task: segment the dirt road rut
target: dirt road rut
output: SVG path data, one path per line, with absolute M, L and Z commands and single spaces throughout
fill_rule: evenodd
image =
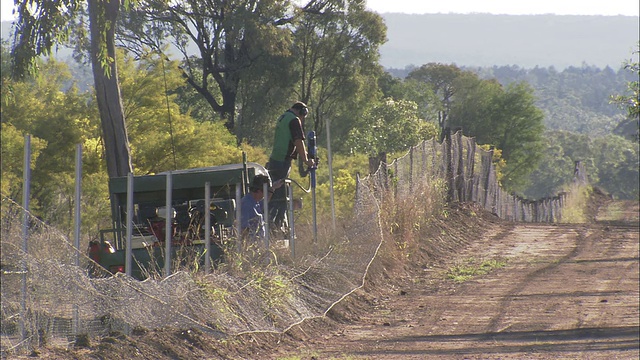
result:
M 488 224 L 484 237 L 473 243 L 456 257 L 456 262 L 447 269 L 425 269 L 424 276 L 394 296 L 379 300 L 373 310 L 357 322 L 321 339 L 309 340 L 309 358 L 390 359 L 427 359 L 431 358 L 460 359 L 640 359 L 638 207 L 636 202 L 625 204 L 626 209 L 612 216 L 610 211 L 598 216 L 592 225 Z M 493 264 L 489 272 L 459 283 L 447 278 L 455 265 Z

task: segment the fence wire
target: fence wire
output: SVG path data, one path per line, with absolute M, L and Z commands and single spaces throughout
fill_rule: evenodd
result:
M 449 201 L 474 201 L 502 218 L 517 221 L 556 221 L 561 217 L 564 195 L 532 202 L 509 194 L 500 188 L 492 161 L 492 153 L 477 146 L 474 140 L 457 133 L 440 143 L 430 139 L 414 147 L 405 155 L 389 164 L 382 163 L 376 172 L 364 178 L 357 177 L 353 216 L 335 231 L 323 226 L 315 244 L 302 223 L 296 242 L 297 259 L 286 258 L 286 252 L 267 254 L 270 264 L 265 266 L 264 257 L 231 256 L 227 264 L 210 273 L 179 271 L 164 279 L 152 278 L 141 282 L 122 275 L 104 278 L 88 277 L 91 261 L 86 255 L 87 239 L 77 250 L 66 235 L 48 226 L 29 214 L 27 246 L 23 251 L 22 221 L 23 208 L 6 197 L 2 198 L 1 261 L 1 357 L 24 353 L 41 346 L 72 346 L 80 336 L 102 337 L 114 332 L 129 334 L 136 329 L 198 329 L 224 337 L 252 332 L 284 332 L 305 320 L 323 316 L 340 301 L 363 285 L 369 268 L 379 252 L 384 239 L 380 208 L 387 201 L 399 201 L 421 194 L 426 186 L 444 191 Z M 575 181 L 586 182 L 583 168 L 577 163 Z M 76 265 L 76 256 L 80 257 L 80 266 Z
M 562 217 L 562 210 L 568 194 L 564 192 L 554 196 L 536 200 L 526 199 L 507 192 L 500 185 L 493 160 L 493 150 L 485 150 L 476 144 L 474 138 L 464 137 L 460 131 L 447 137 L 441 144 L 432 139 L 411 148 L 407 154 L 394 160 L 389 164 L 381 163 L 378 171 L 359 181 L 370 184 L 376 191 L 376 199 L 381 200 L 385 193 L 376 190 L 380 189 L 391 190 L 390 194 L 411 193 L 417 183 L 439 181 L 445 183 L 447 190 L 447 200 L 451 202 L 464 202 L 469 201 L 479 204 L 489 211 L 506 220 L 528 222 L 559 222 Z M 573 182 L 585 185 L 587 181 L 584 166 L 576 162 Z
M 271 257 L 270 265 L 263 265 L 265 257 L 237 256 L 229 259 L 237 264 L 223 267 L 209 274 L 179 271 L 166 278 L 141 281 L 122 275 L 104 278 L 89 278 L 87 269 L 91 261 L 82 249 L 75 249 L 68 237 L 29 215 L 28 250 L 23 252 L 21 231 L 22 207 L 5 197 L 2 203 L 2 262 L 1 285 L 2 297 L 1 316 L 2 356 L 26 353 L 31 349 L 47 345 L 67 347 L 75 345 L 79 335 L 97 338 L 116 332 L 129 334 L 136 329 L 198 329 L 224 337 L 251 332 L 284 332 L 307 319 L 323 316 L 343 298 L 363 285 L 366 274 L 382 243 L 377 204 L 369 190 L 362 186 L 359 194 L 358 216 L 353 218 L 349 226 L 321 235 L 317 244 L 304 239 L 313 239 L 302 231 L 297 240 L 296 249 L 301 255 L 295 259 L 287 259 L 285 251 L 281 251 L 278 263 Z M 75 255 L 81 256 L 80 266 L 75 265 Z M 26 292 L 21 291 L 24 282 Z

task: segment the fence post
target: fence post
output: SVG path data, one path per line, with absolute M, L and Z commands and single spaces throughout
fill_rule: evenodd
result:
M 134 182 L 133 173 L 129 172 L 127 176 L 127 192 L 126 215 L 126 237 L 125 260 L 125 274 L 130 277 L 132 273 L 132 244 L 133 218 L 133 190 Z
M 463 152 L 462 135 L 462 131 L 458 130 L 456 133 L 456 140 L 457 162 L 457 166 L 455 178 L 455 182 L 456 190 L 458 197 L 459 202 L 465 201 L 464 194 L 464 184 L 465 178 L 464 173 Z
M 165 204 L 166 209 L 165 216 L 165 251 L 164 276 L 165 278 L 171 275 L 171 257 L 172 228 L 173 218 L 172 195 L 172 173 L 170 170 L 166 175 Z
M 410 147 L 409 155 L 410 159 L 409 170 L 409 190 L 412 191 L 413 191 L 413 177 L 414 157 L 414 146 Z
M 422 151 L 421 155 L 422 161 L 422 174 L 421 179 L 430 178 L 426 176 L 427 172 L 427 167 L 426 148 L 426 140 L 423 140 L 422 143 Z
M 242 183 L 237 183 L 235 187 L 236 195 L 236 212 L 235 216 L 236 238 L 236 248 L 238 253 L 241 253 L 242 249 L 242 244 L 241 221 L 241 210 L 242 188 Z
M 21 284 L 21 298 L 20 307 L 21 311 L 19 324 L 22 342 L 27 340 L 26 320 L 27 279 L 28 268 L 27 264 L 28 244 L 29 214 L 30 188 L 31 170 L 30 166 L 31 154 L 31 142 L 30 135 L 25 135 L 24 140 L 23 178 L 22 217 L 22 250 L 23 254 Z
M 77 143 L 76 150 L 76 167 L 75 190 L 75 200 L 74 223 L 74 246 L 76 251 L 75 256 L 75 266 L 79 268 L 80 266 L 80 256 L 79 252 L 80 248 L 81 224 L 81 192 L 82 170 L 82 145 Z M 73 327 L 72 331 L 76 339 L 77 344 L 80 340 L 79 333 L 80 335 L 79 310 L 76 296 L 73 306 L 73 316 L 72 323 Z M 78 292 L 77 286 L 75 291 Z
M 473 200 L 473 184 L 475 165 L 475 156 L 476 144 L 474 138 L 467 138 L 467 156 L 466 175 L 465 179 L 467 183 L 465 191 L 465 201 Z
M 488 153 L 488 155 L 483 156 L 483 167 L 486 167 L 486 177 L 484 183 L 485 187 L 484 188 L 484 194 L 485 192 L 483 206 L 484 206 L 486 210 L 488 208 L 489 194 L 489 190 L 491 174 L 492 166 L 493 152 L 494 152 L 493 148 L 491 148 Z
M 446 172 L 445 176 L 448 187 L 447 196 L 446 200 L 448 203 L 452 202 L 454 198 L 455 188 L 454 177 L 453 172 L 452 153 L 452 149 L 451 128 L 445 128 L 444 132 L 445 138 L 443 143 L 444 147 L 443 156 Z
M 208 180 L 205 184 L 204 192 L 205 192 L 204 206 L 205 226 L 204 238 L 205 242 L 205 274 L 209 274 L 211 269 L 211 221 L 210 217 L 211 209 L 210 183 Z M 219 234 L 221 240 L 222 238 L 222 234 Z

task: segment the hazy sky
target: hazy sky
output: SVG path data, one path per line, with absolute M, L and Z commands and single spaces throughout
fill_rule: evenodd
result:
M 584 15 L 616 15 L 639 16 L 640 6 L 638 0 L 367 0 L 368 8 L 380 13 L 389 12 L 412 13 L 475 13 L 509 14 L 515 15 L 532 14 Z
M 639 16 L 640 8 L 638 0 L 368 0 L 367 4 L 371 10 L 381 13 L 389 12 L 412 13 L 474 13 L 511 14 L 517 15 L 524 14 L 590 15 L 616 15 Z M 14 0 L 0 0 L 1 21 L 13 20 L 11 14 Z

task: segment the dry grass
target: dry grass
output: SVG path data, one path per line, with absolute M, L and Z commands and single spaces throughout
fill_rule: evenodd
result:
M 559 222 L 566 223 L 583 223 L 588 222 L 587 213 L 587 207 L 592 191 L 591 187 L 576 185 L 573 185 L 568 193 L 562 213 L 562 216 Z

